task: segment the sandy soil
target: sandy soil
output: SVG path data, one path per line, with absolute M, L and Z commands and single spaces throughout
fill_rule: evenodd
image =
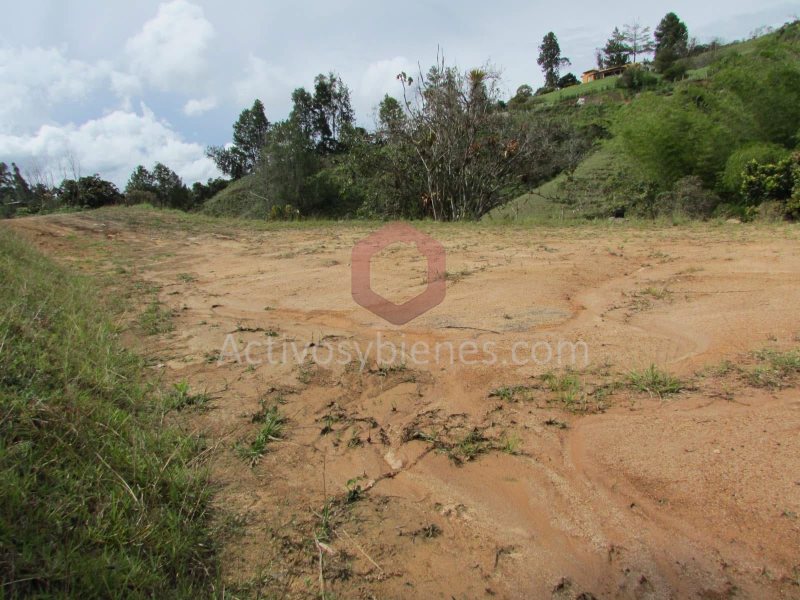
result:
M 209 439 L 209 463 L 227 528 L 223 560 L 227 585 L 234 596 L 319 597 L 321 589 L 338 598 L 800 598 L 800 384 L 790 372 L 767 384 L 758 377 L 771 375 L 759 350 L 785 351 L 800 346 L 800 229 L 735 225 L 640 229 L 621 224 L 571 229 L 506 229 L 470 226 L 423 226 L 447 248 L 447 297 L 442 304 L 403 327 L 391 326 L 354 303 L 350 295 L 349 255 L 355 242 L 372 231 L 365 225 L 257 230 L 207 225 L 188 226 L 111 212 L 16 220 L 12 225 L 49 253 L 85 269 L 156 285 L 158 299 L 173 311 L 174 331 L 147 337 L 133 325 L 125 341 L 145 353 L 166 384 L 183 380 L 213 396 L 208 407 L 176 413 L 175 422 Z M 336 343 L 366 346 L 378 336 L 398 344 L 493 343 L 499 358 L 494 364 L 418 363 L 405 356 L 390 364 L 317 365 L 310 359 L 252 366 L 218 358 L 227 338 L 241 350 L 249 342 L 294 342 L 301 351 Z M 406 299 L 425 288 L 424 261 L 408 247 L 389 247 L 374 261 L 373 286 L 391 299 Z M 590 363 L 509 364 L 514 344 L 585 342 Z M 263 457 L 251 464 L 235 451 L 258 435 L 258 415 L 273 404 L 287 417 L 284 439 L 272 441 Z M 629 384 L 630 375 L 653 365 L 682 379 L 684 390 L 667 396 L 639 390 Z M 543 374 L 570 375 L 575 383 L 564 392 Z M 149 302 L 142 290 L 134 306 Z

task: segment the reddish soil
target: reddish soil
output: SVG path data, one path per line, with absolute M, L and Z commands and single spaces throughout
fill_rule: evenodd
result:
M 709 225 L 656 229 L 615 224 L 557 229 L 424 225 L 447 248 L 448 290 L 444 303 L 402 327 L 391 326 L 352 302 L 348 261 L 354 243 L 375 229 L 363 224 L 256 229 L 121 210 L 16 220 L 11 224 L 45 251 L 82 269 L 157 286 L 157 298 L 173 312 L 171 333 L 145 336 L 134 319 L 151 298 L 146 291 L 132 300 L 126 342 L 147 355 L 166 385 L 183 380 L 213 396 L 208 407 L 174 413 L 172 421 L 208 439 L 208 460 L 225 529 L 224 577 L 234 596 L 319 597 L 321 591 L 339 598 L 800 598 L 800 379 L 790 367 L 780 371 L 761 351 L 787 352 L 800 345 L 800 229 L 788 226 Z M 300 350 L 336 343 L 366 346 L 379 335 L 398 344 L 493 343 L 501 359 L 494 364 L 417 364 L 406 356 L 391 364 L 315 365 L 311 362 L 253 366 L 216 360 L 229 332 L 237 344 L 294 341 Z M 425 287 L 424 261 L 409 247 L 390 247 L 374 262 L 373 286 L 395 300 L 407 299 Z M 585 341 L 590 363 L 503 365 L 516 343 Z M 263 457 L 251 464 L 236 453 L 259 433 L 258 414 L 274 404 L 287 419 L 283 437 L 269 443 Z M 629 378 L 652 365 L 680 379 L 682 392 L 640 391 Z M 574 382 L 561 390 L 544 374 Z

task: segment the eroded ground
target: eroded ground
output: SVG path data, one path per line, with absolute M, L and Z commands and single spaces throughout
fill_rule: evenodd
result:
M 12 225 L 48 253 L 128 286 L 132 324 L 125 340 L 144 354 L 167 385 L 187 381 L 192 391 L 171 419 L 205 437 L 221 515 L 229 522 L 223 559 L 228 595 L 265 596 L 364 598 L 800 598 L 800 356 L 793 350 L 800 346 L 800 229 L 788 226 L 701 225 L 683 228 L 643 229 L 620 224 L 569 229 L 422 226 L 447 247 L 447 297 L 441 305 L 403 327 L 391 326 L 352 302 L 349 265 L 352 246 L 375 227 L 356 225 L 254 229 L 136 209 L 15 220 Z M 378 336 L 397 345 L 491 343 L 498 357 L 493 365 L 411 361 L 407 353 L 393 361 L 318 365 L 309 356 L 251 366 L 221 352 L 226 344 L 293 344 L 301 353 L 335 344 L 367 348 Z M 398 302 L 425 288 L 424 262 L 409 248 L 391 247 L 375 261 L 374 286 Z M 512 349 L 584 341 L 590 358 L 511 365 Z

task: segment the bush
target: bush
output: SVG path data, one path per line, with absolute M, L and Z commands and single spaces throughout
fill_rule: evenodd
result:
M 151 206 L 155 206 L 159 204 L 158 196 L 153 192 L 141 190 L 132 190 L 124 193 L 124 203 L 129 206 L 142 204 L 146 204 Z
M 737 150 L 729 157 L 719 183 L 720 191 L 736 196 L 740 196 L 745 172 L 747 165 L 754 161 L 758 163 L 776 163 L 788 156 L 789 151 L 777 144 L 765 143 L 754 143 Z
M 622 76 L 617 80 L 617 87 L 633 92 L 639 92 L 649 88 L 658 86 L 658 77 L 637 65 L 634 65 L 625 70 Z
M 751 206 L 756 206 L 768 201 L 777 201 L 781 203 L 787 216 L 793 219 L 800 219 L 800 151 L 775 163 L 761 164 L 755 161 L 750 162 L 745 168 L 742 185 L 742 195 L 746 203 Z

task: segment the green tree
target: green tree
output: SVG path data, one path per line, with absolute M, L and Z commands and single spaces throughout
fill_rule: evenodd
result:
M 132 173 L 126 185 L 125 190 L 126 194 L 136 191 L 145 192 L 151 192 L 155 193 L 157 188 L 154 175 L 142 165 L 138 165 Z
M 557 87 L 561 68 L 571 64 L 568 58 L 562 57 L 559 43 L 555 33 L 550 32 L 545 35 L 539 48 L 539 55 L 537 62 L 542 69 L 545 79 L 545 87 L 554 89 Z
M 171 208 L 183 209 L 184 210 L 190 208 L 190 203 L 191 197 L 189 191 L 180 178 L 176 173 L 165 165 L 159 162 L 155 164 L 152 172 L 152 176 L 155 184 L 155 193 L 156 193 L 161 205 Z
M 655 66 L 657 71 L 666 75 L 675 74 L 676 63 L 688 55 L 689 47 L 689 38 L 687 26 L 681 21 L 675 13 L 669 12 L 661 21 L 655 32 Z
M 636 21 L 632 24 L 628 24 L 624 25 L 622 33 L 622 40 L 628 49 L 628 53 L 633 63 L 636 63 L 640 55 L 652 54 L 655 50 L 655 43 L 652 37 L 650 27 L 644 27 Z
M 327 75 L 321 74 L 315 78 L 313 95 L 303 88 L 296 89 L 292 94 L 293 108 L 290 117 L 308 139 L 309 143 L 321 155 L 334 154 L 345 149 L 342 141 L 346 130 L 351 127 L 354 121 L 354 114 L 350 101 L 350 91 L 339 76 L 332 72 Z
M 59 188 L 57 194 L 60 202 L 68 206 L 88 208 L 97 208 L 102 206 L 121 203 L 123 199 L 122 195 L 114 184 L 102 179 L 98 174 L 81 177 L 77 180 L 65 179 Z
M 630 52 L 630 48 L 626 44 L 623 34 L 615 27 L 603 50 L 603 63 L 606 68 L 620 67 L 628 63 L 628 56 Z
M 579 84 L 579 81 L 576 76 L 572 73 L 568 73 L 559 79 L 557 86 L 560 90 L 561 89 L 574 86 Z
M 265 114 L 264 104 L 257 98 L 251 108 L 243 110 L 233 127 L 233 140 L 230 147 L 212 146 L 206 149 L 206 155 L 213 160 L 222 172 L 234 179 L 238 179 L 254 171 L 259 163 L 262 149 L 265 143 L 270 124 Z

